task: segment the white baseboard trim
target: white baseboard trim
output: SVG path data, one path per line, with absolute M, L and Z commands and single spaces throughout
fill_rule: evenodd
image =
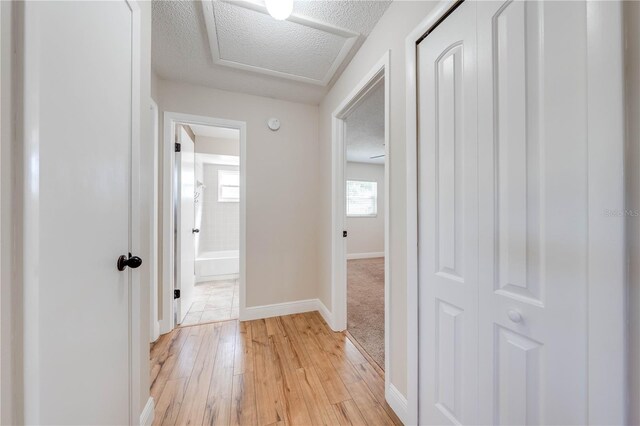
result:
M 153 321 L 153 329 L 151 333 L 150 339 L 150 343 L 156 342 L 160 335 L 160 322 L 158 321 Z
M 347 256 L 346 256 L 348 260 L 359 259 L 377 258 L 384 257 L 384 252 L 374 252 L 370 253 L 355 253 L 347 254 Z
M 250 307 L 246 307 L 240 319 L 242 321 L 261 319 L 285 315 L 317 311 L 320 313 L 330 327 L 332 328 L 332 315 L 323 303 L 318 299 L 309 299 L 305 300 L 295 301 L 275 304 Z
M 318 311 L 329 327 L 334 331 L 342 331 L 335 328 L 333 319 L 333 315 L 320 299 L 309 299 L 305 300 L 252 307 L 246 307 L 240 316 L 240 321 L 244 321 L 268 318 L 278 316 L 309 312 Z
M 153 397 L 149 397 L 149 398 L 140 416 L 140 426 L 151 426 L 153 422 L 154 418 L 154 412 L 155 406 Z
M 158 321 L 159 325 L 159 334 L 162 335 L 172 331 L 171 324 L 170 324 L 168 319 L 163 319 Z
M 406 425 L 407 423 L 407 400 L 397 388 L 391 383 L 385 392 L 385 398 L 388 404 L 393 410 L 401 421 Z
M 339 331 L 334 326 L 333 316 L 332 314 L 320 299 L 317 299 L 317 311 L 318 311 L 325 321 L 333 331 Z
M 278 316 L 309 312 L 318 310 L 318 299 L 308 299 L 306 300 L 294 301 L 275 304 L 249 307 L 245 307 L 243 317 L 239 319 L 243 321 L 268 318 Z

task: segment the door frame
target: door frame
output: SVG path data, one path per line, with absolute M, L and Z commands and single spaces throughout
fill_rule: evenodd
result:
M 626 261 L 625 242 L 625 225 L 623 217 L 612 227 L 612 218 L 603 214 L 602 206 L 623 211 L 625 206 L 624 153 L 624 79 L 622 7 L 620 1 L 608 3 L 586 2 L 588 27 L 594 30 L 587 35 L 588 134 L 588 185 L 589 197 L 588 232 L 590 236 L 588 246 L 588 371 L 588 419 L 591 424 L 625 423 L 627 390 L 626 368 L 626 288 L 624 266 Z M 461 1 L 455 0 L 442 0 L 412 31 L 405 40 L 406 88 L 406 151 L 407 195 L 406 203 L 407 261 L 407 424 L 418 424 L 419 385 L 417 372 L 419 368 L 419 337 L 418 324 L 420 311 L 418 295 L 418 217 L 417 44 L 450 14 Z M 613 161 L 621 164 L 616 171 L 605 165 Z M 609 348 L 613 346 L 625 349 L 612 355 Z M 612 421 L 611 413 L 623 416 Z M 600 81 L 609 81 L 603 86 Z
M 17 147 L 14 141 L 17 129 L 13 117 L 13 110 L 19 108 L 18 99 L 14 103 L 15 88 L 15 76 L 18 64 L 14 48 L 16 36 L 13 19 L 15 10 L 12 2 L 0 2 L 0 152 L 0 322 L 0 424 L 15 424 L 21 422 L 16 413 L 14 390 L 16 362 L 13 341 L 19 342 L 14 320 L 19 312 L 19 306 L 15 303 L 16 297 L 15 271 L 13 249 L 15 237 L 14 226 L 16 216 L 20 216 L 22 212 L 21 205 L 14 205 L 14 185 L 12 177 L 19 161 L 15 151 Z
M 151 298 L 150 303 L 150 325 L 150 342 L 154 342 L 159 338 L 160 334 L 159 309 L 158 310 L 159 296 L 159 247 L 159 163 L 159 122 L 160 114 L 157 102 L 151 96 L 150 100 L 151 122 L 151 135 L 153 147 L 153 162 L 152 171 L 153 175 L 151 212 L 152 222 L 150 237 L 151 258 L 150 265 L 151 286 L 150 291 Z
M 345 172 L 346 166 L 346 145 L 345 141 L 346 127 L 346 118 L 377 85 L 384 82 L 384 138 L 385 142 L 384 199 L 384 264 L 385 342 L 385 396 L 389 392 L 391 381 L 389 346 L 391 330 L 390 323 L 390 250 L 390 176 L 389 172 L 390 156 L 390 131 L 389 126 L 390 96 L 390 52 L 386 51 L 383 55 L 339 105 L 332 114 L 332 249 L 332 301 L 331 328 L 336 331 L 347 330 L 347 280 L 346 239 L 341 235 L 346 226 Z
M 130 248 L 133 253 L 144 253 L 142 239 L 142 217 L 141 213 L 143 193 L 147 188 L 142 187 L 141 171 L 142 165 L 142 148 L 141 139 L 142 135 L 143 111 L 147 111 L 146 107 L 142 107 L 141 93 L 142 59 L 141 45 L 142 41 L 142 12 L 137 0 L 125 0 L 132 13 L 132 95 L 131 102 L 132 106 L 131 145 L 131 175 Z M 142 410 L 149 401 L 140 401 L 142 367 L 141 363 L 142 355 L 147 350 L 148 338 L 142 339 L 143 334 L 141 328 L 143 322 L 142 313 L 142 307 L 149 299 L 143 298 L 141 274 L 135 273 L 128 267 L 130 280 L 129 317 L 130 335 L 129 339 L 130 357 L 130 391 L 129 400 L 130 420 L 131 424 L 139 423 Z
M 182 124 L 202 125 L 237 129 L 240 133 L 239 143 L 240 181 L 240 204 L 239 281 L 239 319 L 243 318 L 246 307 L 246 182 L 246 122 L 173 112 L 164 112 L 163 166 L 162 173 L 163 182 L 162 189 L 163 198 L 162 215 L 162 293 L 162 317 L 159 322 L 161 335 L 175 329 L 173 289 L 175 285 L 174 274 L 174 263 L 175 243 L 173 237 L 175 219 L 173 209 L 173 201 L 174 193 L 172 181 L 175 168 L 175 154 L 174 143 L 175 127 L 177 123 Z

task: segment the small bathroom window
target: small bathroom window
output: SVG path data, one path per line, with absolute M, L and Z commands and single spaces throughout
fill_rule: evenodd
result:
M 239 202 L 240 195 L 239 192 L 239 171 L 225 170 L 218 170 L 218 202 Z

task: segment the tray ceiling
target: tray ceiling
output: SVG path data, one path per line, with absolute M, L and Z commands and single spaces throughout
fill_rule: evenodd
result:
M 355 32 L 296 14 L 284 21 L 275 20 L 268 13 L 264 5 L 245 1 L 214 1 L 203 2 L 205 19 L 212 56 L 215 63 L 227 66 L 324 86 L 328 84 L 339 67 L 351 51 L 360 34 Z
M 254 1 L 205 0 L 201 2 L 183 1 L 153 1 L 153 67 L 161 78 L 188 82 L 222 89 L 309 103 L 318 103 L 349 62 L 389 5 L 391 1 L 342 1 L 322 0 L 295 1 L 293 15 L 285 21 L 274 20 L 267 12 L 262 2 Z

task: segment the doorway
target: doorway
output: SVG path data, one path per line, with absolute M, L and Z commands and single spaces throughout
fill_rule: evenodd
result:
M 195 280 L 193 302 L 180 325 L 190 325 L 237 319 L 239 315 L 239 204 L 240 199 L 239 150 L 240 133 L 239 129 L 199 125 L 189 126 L 195 141 L 195 189 L 194 193 L 195 215 L 194 241 L 195 245 Z
M 168 313 L 169 331 L 177 325 L 186 326 L 241 318 L 244 307 L 245 198 L 244 181 L 245 123 L 211 118 L 165 112 L 165 189 L 164 211 L 168 213 L 163 225 L 163 234 L 170 244 L 165 244 L 163 275 L 164 279 L 163 292 L 166 297 L 163 310 Z
M 388 51 L 364 77 L 333 114 L 333 190 L 332 194 L 333 214 L 332 263 L 333 267 L 332 302 L 334 329 L 347 331 L 350 337 L 385 373 L 385 391 L 390 389 L 389 354 L 390 326 L 389 305 L 390 272 L 389 267 L 389 134 L 389 56 Z
M 346 198 L 345 209 L 347 237 L 346 243 L 347 281 L 347 332 L 381 368 L 384 368 L 385 342 L 384 336 L 385 312 L 385 219 L 384 202 L 386 198 L 384 180 L 386 163 L 385 159 L 384 80 L 382 78 L 358 104 L 345 119 L 346 160 L 344 181 Z

